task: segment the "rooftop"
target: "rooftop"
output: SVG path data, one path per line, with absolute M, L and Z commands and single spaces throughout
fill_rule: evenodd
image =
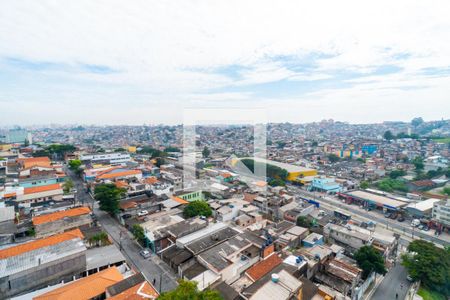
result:
M 267 258 L 259 262 L 247 270 L 246 273 L 253 281 L 256 281 L 263 277 L 264 275 L 268 273 L 278 265 L 282 263 L 282 259 L 277 255 L 276 254 L 272 254 Z
M 34 225 L 38 225 L 42 224 L 56 221 L 62 219 L 66 217 L 74 217 L 82 215 L 88 214 L 91 212 L 90 208 L 86 207 L 79 207 L 77 208 L 73 208 L 68 210 L 56 212 L 48 214 L 33 217 L 32 221 Z
M 123 276 L 116 267 L 112 267 L 68 284 L 39 296 L 32 299 L 37 300 L 65 300 L 63 299 L 79 300 L 90 299 L 98 296 L 104 293 L 108 287 L 122 280 Z
M 55 184 L 53 184 L 41 186 L 36 187 L 24 188 L 24 193 L 25 195 L 30 194 L 43 192 L 55 190 L 61 189 L 61 185 L 57 183 Z
M 79 229 L 68 231 L 61 234 L 54 235 L 49 237 L 29 242 L 15 246 L 0 250 L 0 259 L 4 259 L 10 257 L 19 255 L 23 253 L 32 251 L 37 249 L 46 247 L 58 244 L 68 240 L 71 240 L 76 238 L 83 239 L 83 235 Z

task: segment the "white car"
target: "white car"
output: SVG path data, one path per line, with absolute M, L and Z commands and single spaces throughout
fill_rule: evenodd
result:
M 146 210 L 141 210 L 143 211 L 139 211 L 138 214 L 139 217 L 144 216 L 148 214 L 148 211 Z
M 140 251 L 140 255 L 145 258 L 149 258 L 151 256 L 151 252 L 149 250 L 145 249 Z
M 416 227 L 420 225 L 420 220 L 419 219 L 415 219 L 411 222 L 411 226 L 414 227 Z

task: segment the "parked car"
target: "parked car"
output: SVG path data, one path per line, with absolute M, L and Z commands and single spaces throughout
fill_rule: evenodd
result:
M 418 226 L 419 231 L 420 230 L 422 230 L 423 229 L 425 225 L 421 224 Z
M 414 227 L 416 227 L 420 225 L 420 220 L 419 219 L 415 219 L 411 222 L 411 226 Z
M 404 222 L 405 220 L 406 219 L 402 216 L 401 216 L 396 220 L 399 222 Z
M 424 225 L 422 229 L 424 231 L 429 231 L 429 227 L 426 225 Z
M 141 216 L 144 216 L 148 214 L 148 211 L 146 210 L 141 210 L 143 211 L 139 211 L 138 214 L 139 218 Z
M 149 258 L 151 256 L 151 252 L 149 250 L 145 249 L 144 249 L 139 252 L 141 256 L 145 258 Z
M 385 219 L 386 218 L 390 218 L 391 217 L 391 213 L 388 212 L 384 214 Z
M 124 219 L 128 219 L 132 217 L 132 215 L 127 213 L 125 214 L 123 214 L 122 217 Z

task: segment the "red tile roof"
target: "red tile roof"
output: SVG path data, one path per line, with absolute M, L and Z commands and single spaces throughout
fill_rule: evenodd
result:
M 55 235 L 45 238 L 29 242 L 15 246 L 0 250 L 0 259 L 4 259 L 6 258 L 15 256 L 38 249 L 58 244 L 72 239 L 77 238 L 83 239 L 84 237 L 79 229 L 75 229 L 64 233 Z
M 112 297 L 111 297 L 107 299 L 116 300 L 131 300 L 152 299 L 156 299 L 159 295 L 155 288 L 148 282 L 144 281 Z
M 32 218 L 33 225 L 39 225 L 45 223 L 53 222 L 62 219 L 66 217 L 73 217 L 88 214 L 91 212 L 90 208 L 86 207 L 77 207 L 79 208 L 68 209 L 70 210 L 61 211 L 43 215 L 37 216 Z
M 274 254 L 272 254 L 264 260 L 259 262 L 247 270 L 246 273 L 253 281 L 257 281 L 258 280 L 268 273 L 277 266 L 281 264 L 282 260 L 278 255 Z
M 124 279 L 123 276 L 116 267 L 112 267 L 73 282 L 39 296 L 33 298 L 33 300 L 64 300 L 68 299 L 73 300 L 83 300 L 95 298 L 103 294 L 108 287 Z
M 53 184 L 41 186 L 36 187 L 24 188 L 24 193 L 25 195 L 30 194 L 42 192 L 54 190 L 61 189 L 61 185 L 57 183 L 55 184 Z

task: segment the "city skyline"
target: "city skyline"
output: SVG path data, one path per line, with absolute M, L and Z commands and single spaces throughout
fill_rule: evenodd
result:
M 0 125 L 57 123 L 104 124 L 181 124 L 185 108 L 248 108 L 268 109 L 268 121 L 304 123 L 330 118 L 355 123 L 378 123 L 384 121 L 408 121 L 419 115 L 426 120 L 447 118 L 450 114 L 450 79 L 449 4 L 444 2 L 422 3 L 414 2 L 350 3 L 350 7 L 332 3 L 303 3 L 239 2 L 215 3 L 199 2 L 176 5 L 148 2 L 125 6 L 102 2 L 80 2 L 64 5 L 41 1 L 37 2 L 3 3 L 0 13 L 0 103 L 3 113 Z

